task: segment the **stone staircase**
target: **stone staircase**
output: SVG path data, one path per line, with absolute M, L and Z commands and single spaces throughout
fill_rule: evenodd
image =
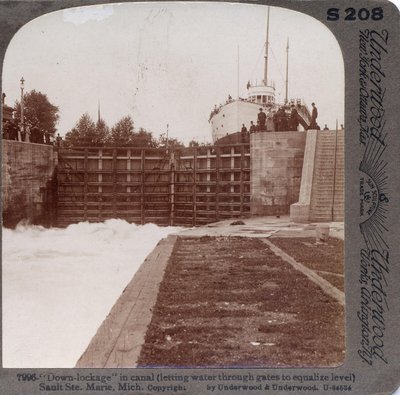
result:
M 344 130 L 337 131 L 319 131 L 317 137 L 314 170 L 311 195 L 310 214 L 309 218 L 311 222 L 317 222 L 344 221 Z

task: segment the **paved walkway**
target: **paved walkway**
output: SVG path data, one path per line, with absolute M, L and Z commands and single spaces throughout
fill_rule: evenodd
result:
M 152 309 L 156 302 L 159 286 L 162 280 L 165 268 L 174 246 L 176 236 L 170 236 L 161 241 L 147 258 L 121 295 L 99 328 L 88 347 L 77 363 L 76 367 L 92 367 L 96 368 L 107 367 L 134 367 L 145 339 L 145 335 L 152 316 Z M 181 231 L 179 235 L 187 237 L 218 236 L 237 236 L 266 238 L 273 237 L 316 237 L 316 227 L 322 224 L 293 224 L 287 216 L 279 218 L 273 217 L 260 217 L 238 220 L 233 219 Z M 330 235 L 343 239 L 344 234 L 343 223 L 329 223 Z M 329 285 L 318 284 L 325 292 L 330 293 Z M 316 283 L 321 282 L 318 276 L 313 272 L 314 279 L 309 278 Z M 288 263 L 294 264 L 289 258 Z M 345 296 L 339 295 L 339 299 Z M 339 303 L 344 304 L 340 299 Z
M 316 237 L 316 226 L 328 225 L 330 229 L 330 235 L 337 238 L 344 239 L 344 227 L 342 222 L 299 224 L 291 223 L 289 216 L 282 216 L 279 218 L 275 217 L 255 217 L 246 219 L 236 220 L 230 219 L 207 225 L 182 231 L 179 235 L 186 236 L 194 236 L 198 237 L 205 236 L 234 236 L 257 237 L 265 238 L 272 237 Z M 236 223 L 242 223 L 244 224 L 233 225 Z

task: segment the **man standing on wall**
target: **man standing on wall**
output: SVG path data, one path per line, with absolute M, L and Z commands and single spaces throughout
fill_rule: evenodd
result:
M 252 120 L 251 123 L 249 131 L 250 133 L 251 134 L 256 132 L 256 127 L 253 122 Z
M 259 111 L 258 116 L 259 126 L 261 131 L 265 130 L 266 116 L 266 115 L 262 108 L 260 108 Z
M 311 122 L 309 128 L 310 129 L 317 129 L 317 125 L 316 120 L 318 116 L 318 111 L 316 107 L 314 101 L 312 104 L 312 109 Z
M 297 131 L 299 123 L 299 116 L 297 111 L 294 105 L 292 105 L 291 108 L 290 121 L 289 119 L 290 124 L 290 128 L 288 128 L 292 131 Z
M 246 143 L 248 139 L 248 132 L 246 127 L 245 124 L 242 124 L 241 133 L 241 141 L 242 143 Z

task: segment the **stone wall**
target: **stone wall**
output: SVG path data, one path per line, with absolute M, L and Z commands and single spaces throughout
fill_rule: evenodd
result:
M 290 217 L 293 222 L 305 223 L 310 222 L 319 222 L 344 221 L 344 131 L 326 131 L 308 130 L 307 137 L 299 201 L 291 206 L 290 211 Z
M 298 201 L 299 197 L 305 145 L 306 137 L 306 133 L 302 132 L 263 132 L 251 134 L 250 140 L 251 174 L 251 213 L 255 215 L 272 215 L 289 214 L 290 205 Z
M 13 227 L 20 221 L 25 219 L 32 223 L 48 226 L 52 224 L 54 214 L 53 209 L 53 195 L 55 160 L 55 154 L 52 146 L 14 141 L 6 140 L 2 140 L 2 197 L 3 225 L 7 227 Z

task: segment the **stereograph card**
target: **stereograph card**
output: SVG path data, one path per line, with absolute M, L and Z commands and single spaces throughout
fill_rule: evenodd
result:
M 1 394 L 361 394 L 394 394 L 400 385 L 399 300 L 400 135 L 397 120 L 400 113 L 400 28 L 399 9 L 391 1 L 285 0 L 257 1 L 155 1 L 151 2 L 79 0 L 49 1 L 0 1 L 2 121 L 2 343 L 0 387 Z

